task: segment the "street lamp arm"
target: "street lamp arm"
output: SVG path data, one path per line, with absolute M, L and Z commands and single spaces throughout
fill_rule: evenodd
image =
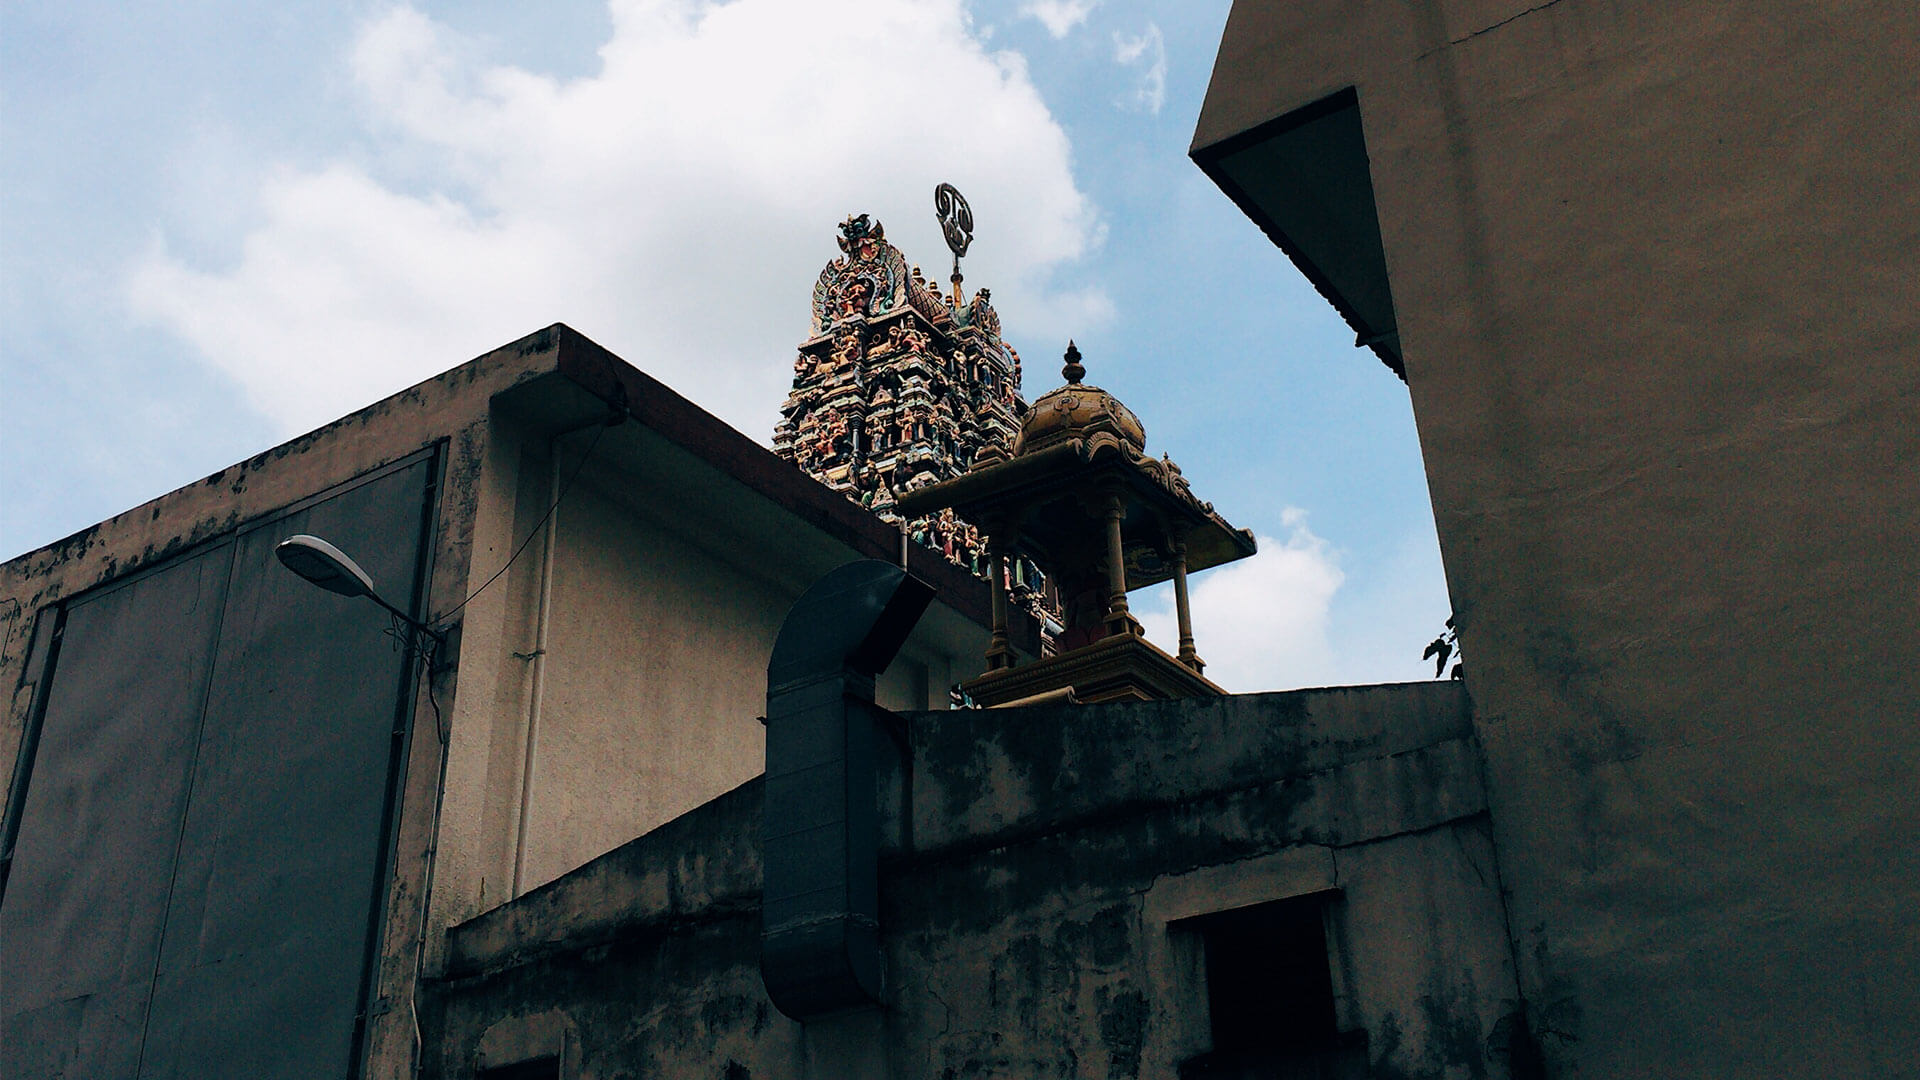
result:
M 445 635 L 403 611 L 378 594 L 369 575 L 348 555 L 324 539 L 306 534 L 296 534 L 285 539 L 276 546 L 275 553 L 284 566 L 312 584 L 342 596 L 369 598 L 396 618 L 438 643 L 444 643 Z

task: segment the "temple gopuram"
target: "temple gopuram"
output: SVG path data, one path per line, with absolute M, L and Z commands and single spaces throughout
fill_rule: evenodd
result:
M 986 447 L 1003 454 L 1012 444 L 1028 406 L 1020 395 L 1021 361 L 1001 336 L 1001 324 L 985 287 L 966 299 L 957 263 L 966 246 L 948 229 L 956 260 L 950 292 L 943 291 L 888 242 L 881 222 L 860 213 L 839 225 L 841 255 L 822 269 L 812 295 L 810 337 L 798 347 L 791 390 L 774 433 L 774 450 L 809 474 L 890 522 L 902 523 L 895 501 L 905 493 L 960 476 Z M 903 522 L 909 538 L 986 577 L 987 560 L 979 529 L 947 510 Z M 1017 560 L 1007 575 L 1012 597 L 1048 625 L 1058 618 L 1043 581 L 1031 563 Z

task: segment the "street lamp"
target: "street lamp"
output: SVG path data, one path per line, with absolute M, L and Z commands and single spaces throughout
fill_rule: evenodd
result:
M 275 548 L 276 557 L 290 570 L 311 583 L 331 592 L 348 597 L 367 597 L 404 623 L 439 643 L 444 643 L 444 634 L 413 618 L 378 594 L 369 575 L 350 557 L 329 542 L 311 535 L 297 534 L 284 539 Z

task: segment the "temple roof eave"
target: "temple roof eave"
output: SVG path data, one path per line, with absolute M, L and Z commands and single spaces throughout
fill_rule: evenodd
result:
M 1018 457 L 982 465 L 955 478 L 902 494 L 896 504 L 903 515 L 916 516 L 948 507 L 991 532 L 993 522 L 1021 522 L 1031 511 L 1059 499 L 1117 483 L 1136 501 L 1171 527 L 1182 528 L 1188 555 L 1188 569 L 1195 572 L 1252 555 L 1258 548 L 1251 531 L 1237 528 L 1182 487 L 1173 486 L 1163 478 L 1169 470 L 1154 460 L 1132 454 L 1106 441 L 1071 438 Z M 1153 584 L 1172 576 L 1168 573 L 1129 575 L 1129 588 Z
M 931 316 L 908 302 L 903 301 L 883 311 L 861 316 L 866 326 L 878 326 L 910 315 L 917 316 L 926 329 L 941 336 L 943 340 L 952 341 L 959 337 L 959 331 L 967 328 L 955 324 L 951 317 L 944 319 Z M 833 342 L 849 320 L 839 319 L 827 325 L 801 343 L 798 348 L 803 351 Z

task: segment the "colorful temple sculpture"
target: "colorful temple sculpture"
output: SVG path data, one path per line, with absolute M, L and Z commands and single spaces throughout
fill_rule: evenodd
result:
M 1146 455 L 1144 426 L 1124 404 L 1097 386 L 1087 385 L 1078 349 L 1069 343 L 1063 374 L 1068 383 L 1034 401 L 1009 452 L 996 444 L 982 444 L 966 474 L 900 494 L 896 511 L 907 516 L 954 512 L 979 526 L 995 569 L 1030 559 L 1057 587 L 1063 614 L 1052 655 L 1019 667 L 1009 644 L 1007 573 L 988 573 L 994 592 L 993 631 L 984 674 L 959 688 L 979 706 L 1030 703 L 1056 697 L 1084 702 L 1150 700 L 1225 694 L 1205 676 L 1194 642 L 1187 580 L 1189 573 L 1250 556 L 1256 551 L 1252 533 L 1234 528 L 1194 493 L 1173 460 Z M 1174 585 L 1179 640 L 1177 657 L 1149 643 L 1129 608 L 1127 592 L 1170 580 Z
M 959 476 L 982 449 L 1010 447 L 1027 407 L 1020 394 L 1020 356 L 1001 338 L 1001 324 L 985 287 L 968 300 L 962 291 L 957 259 L 950 294 L 928 281 L 886 238 L 882 224 L 863 213 L 849 218 L 839 226 L 841 255 L 823 269 L 813 292 L 811 332 L 795 358 L 792 388 L 774 434 L 774 450 L 823 483 L 902 528 L 912 540 L 940 551 L 950 560 L 986 577 L 987 562 L 979 529 L 949 508 L 903 516 L 897 502 L 906 493 Z M 1016 559 L 1002 585 L 1049 629 L 1054 609 L 1045 583 L 1030 562 Z

